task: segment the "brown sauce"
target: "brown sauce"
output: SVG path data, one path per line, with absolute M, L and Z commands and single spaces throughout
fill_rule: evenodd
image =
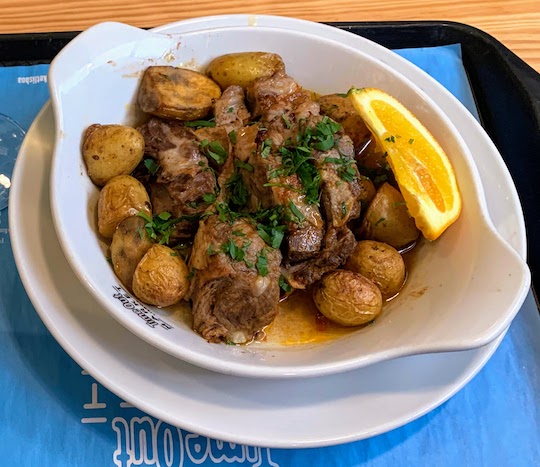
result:
M 366 326 L 347 327 L 336 324 L 324 317 L 318 310 L 312 298 L 311 290 L 297 290 L 288 297 L 280 302 L 278 306 L 278 313 L 274 321 L 256 336 L 253 342 L 272 345 L 291 346 L 321 343 L 351 334 Z M 172 312 L 176 320 L 190 327 L 192 326 L 191 305 L 187 302 L 183 301 L 166 309 Z M 422 248 L 423 241 L 419 241 L 415 247 L 403 254 L 407 272 L 406 281 L 410 278 L 411 273 L 414 268 L 418 251 Z M 395 300 L 399 295 L 399 293 L 386 302 Z M 384 304 L 382 313 L 386 312 Z
M 336 324 L 327 319 L 319 313 L 314 302 L 310 291 L 298 290 L 293 293 L 279 304 L 279 312 L 273 323 L 265 328 L 266 340 L 264 341 L 271 344 L 288 345 L 294 345 L 323 342 L 349 334 L 359 329 L 358 327 L 347 327 Z

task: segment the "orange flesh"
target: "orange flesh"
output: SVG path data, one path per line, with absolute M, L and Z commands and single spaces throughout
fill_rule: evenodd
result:
M 399 112 L 385 101 L 376 100 L 371 103 L 373 108 L 378 115 L 385 115 L 385 126 L 388 132 L 388 138 L 394 136 L 394 142 L 385 141 L 385 148 L 391 155 L 389 162 L 393 172 L 397 177 L 401 176 L 400 186 L 407 186 L 412 193 L 426 191 L 440 212 L 445 212 L 448 206 L 453 205 L 452 187 L 449 182 L 450 177 L 444 168 L 439 165 L 433 166 L 434 159 L 424 155 L 431 154 L 435 150 L 422 134 Z M 409 171 L 405 167 L 413 167 L 414 171 Z M 409 175 L 415 173 L 417 177 Z

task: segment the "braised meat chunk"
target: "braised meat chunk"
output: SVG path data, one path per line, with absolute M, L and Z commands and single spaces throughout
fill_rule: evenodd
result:
M 280 207 L 284 214 L 283 218 L 288 230 L 286 245 L 287 260 L 293 262 L 304 260 L 315 256 L 319 251 L 324 231 L 324 224 L 317 203 L 310 203 L 304 192 L 304 187 L 297 173 L 291 173 L 284 165 L 283 156 L 278 152 L 273 153 L 265 150 L 272 148 L 263 145 L 251 157 L 248 162 L 253 168 L 252 176 L 246 178 L 246 184 L 252 196 L 252 208 L 260 207 L 265 208 Z M 270 144 L 268 139 L 266 144 Z
M 304 289 L 321 279 L 325 273 L 332 271 L 345 264 L 356 244 L 355 238 L 352 232 L 346 227 L 339 230 L 332 228 L 329 229 L 325 236 L 323 246 L 319 255 L 313 259 L 297 264 L 291 266 L 285 269 L 284 275 L 291 286 L 297 289 Z
M 243 88 L 237 85 L 233 85 L 226 88 L 223 92 L 220 98 L 215 101 L 214 106 L 215 125 L 225 127 L 228 133 L 234 130 L 237 130 L 248 123 L 250 118 L 250 114 L 245 104 L 245 96 Z
M 335 145 L 327 151 L 314 151 L 314 163 L 319 171 L 322 183 L 321 188 L 321 196 L 324 213 L 329 224 L 335 228 L 340 228 L 346 225 L 350 221 L 359 217 L 360 213 L 360 200 L 362 193 L 359 181 L 360 175 L 354 157 L 354 148 L 351 139 L 345 135 L 340 135 L 336 132 L 333 136 Z M 319 124 L 322 129 L 325 125 L 331 127 L 332 123 L 323 119 Z
M 181 123 L 153 118 L 139 129 L 145 140 L 145 154 L 155 160 L 158 168 L 155 175 L 148 184 L 151 200 L 155 213 L 167 211 L 180 220 L 176 225 L 174 237 L 187 238 L 192 237 L 197 227 L 199 215 L 205 211 L 209 204 L 205 199 L 205 195 L 212 195 L 216 190 L 216 181 L 213 172 L 209 170 L 207 157 L 201 152 L 200 145 L 194 132 Z
M 279 284 L 281 255 L 279 250 L 269 248 L 261 238 L 253 225 L 244 219 L 240 218 L 232 222 L 220 220 L 220 215 L 212 214 L 201 222 L 196 235 L 189 265 L 194 274 L 190 291 L 192 303 L 193 320 L 194 329 L 210 342 L 228 341 L 234 343 L 243 343 L 251 340 L 256 332 L 272 322 L 276 315 L 279 298 Z

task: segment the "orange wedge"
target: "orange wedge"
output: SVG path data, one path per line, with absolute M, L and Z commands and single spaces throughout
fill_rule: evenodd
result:
M 365 88 L 351 90 L 349 95 L 355 108 L 359 113 L 383 150 L 387 153 L 387 159 L 390 167 L 393 172 L 410 214 L 421 232 L 429 240 L 435 240 L 458 218 L 461 211 L 461 199 L 453 167 L 444 151 L 432 135 L 416 117 L 397 100 L 379 89 Z

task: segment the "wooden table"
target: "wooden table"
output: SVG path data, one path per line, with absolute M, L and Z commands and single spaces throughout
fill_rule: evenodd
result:
M 151 0 L 0 0 L 0 33 L 82 30 L 100 21 L 115 20 L 142 27 L 149 27 L 198 16 L 231 13 L 270 14 L 295 17 L 316 21 L 381 21 L 404 20 L 444 20 L 462 22 L 481 29 L 495 37 L 540 72 L 540 0 L 414 0 L 381 0 L 377 1 L 323 0 L 298 1 L 292 0 L 201 0 L 195 1 Z

